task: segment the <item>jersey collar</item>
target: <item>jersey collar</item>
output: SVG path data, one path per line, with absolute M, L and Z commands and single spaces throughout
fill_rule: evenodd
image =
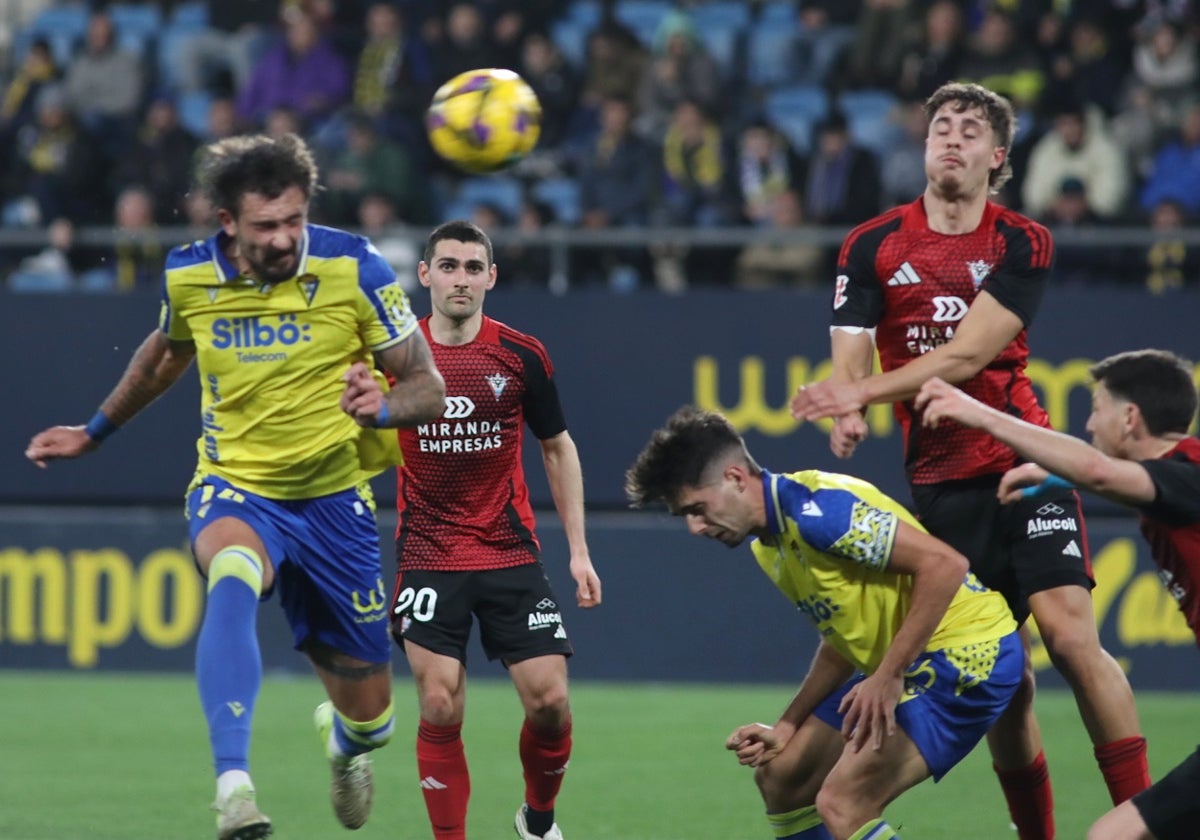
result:
M 207 240 L 212 253 L 212 262 L 220 283 L 226 283 L 237 280 L 242 277 L 237 267 L 225 256 L 224 245 L 228 243 L 229 237 L 223 231 L 219 231 Z M 302 277 L 308 273 L 307 265 L 310 243 L 310 231 L 306 224 L 300 247 L 296 273 L 292 279 Z
M 779 476 L 769 471 L 764 469 L 761 476 L 763 484 L 765 514 L 767 531 L 772 534 L 781 534 L 784 530 L 784 521 L 778 493 L 778 486 Z

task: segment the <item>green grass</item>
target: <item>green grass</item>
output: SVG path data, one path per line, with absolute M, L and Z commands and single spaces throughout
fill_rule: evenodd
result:
M 5 673 L 0 677 L 0 839 L 166 840 L 213 837 L 212 815 L 205 810 L 213 794 L 206 735 L 191 679 L 187 676 Z M 565 835 L 572 840 L 751 840 L 770 838 L 750 775 L 721 746 L 735 724 L 772 718 L 790 697 L 791 687 L 581 684 L 574 684 L 575 749 L 558 808 Z M 311 711 L 322 695 L 313 678 L 270 678 L 265 681 L 256 716 L 252 763 L 263 809 L 275 819 L 277 837 L 304 840 L 335 838 L 410 840 L 430 837 L 412 754 L 416 715 L 411 683 L 396 678 L 397 738 L 376 759 L 376 803 L 371 823 L 351 836 L 336 825 L 328 803 L 327 770 L 310 724 Z M 465 735 L 473 785 L 469 831 L 472 838 L 506 838 L 523 791 L 516 749 L 521 711 L 509 684 L 481 680 L 470 684 Z M 985 748 L 980 747 L 939 785 L 927 782 L 902 797 L 886 814 L 908 839 L 1013 838 Z M 1043 691 L 1037 703 L 1056 791 L 1059 837 L 1081 838 L 1092 820 L 1108 807 L 1108 799 L 1070 695 Z M 1197 731 L 1193 696 L 1145 693 L 1137 701 L 1150 744 L 1155 779 L 1193 750 Z

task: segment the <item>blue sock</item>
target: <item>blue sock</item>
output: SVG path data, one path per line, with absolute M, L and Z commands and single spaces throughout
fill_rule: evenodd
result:
M 218 776 L 229 770 L 248 770 L 249 745 L 254 707 L 261 683 L 262 665 L 256 630 L 257 604 L 262 585 L 262 562 L 253 550 L 232 545 L 217 553 L 210 564 L 207 605 L 196 648 L 196 679 L 201 703 L 208 725 L 215 770 Z

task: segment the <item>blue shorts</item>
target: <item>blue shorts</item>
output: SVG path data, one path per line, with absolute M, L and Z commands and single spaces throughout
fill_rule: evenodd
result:
M 206 525 L 222 517 L 234 517 L 250 526 L 266 546 L 268 557 L 275 569 L 281 601 L 298 650 L 307 643 L 318 642 L 340 652 L 371 663 L 389 662 L 391 655 L 388 627 L 388 598 L 382 576 L 379 539 L 369 485 L 307 500 L 272 500 L 241 490 L 223 479 L 207 475 L 189 490 L 186 507 L 192 543 Z
M 916 745 L 936 781 L 970 753 L 1010 703 L 1021 681 L 1025 654 L 1015 631 L 996 642 L 922 653 L 905 674 L 905 688 L 895 715 L 898 724 Z M 838 707 L 845 694 L 866 676 L 860 673 L 843 685 L 820 704 L 814 712 L 819 719 L 840 731 L 844 716 L 838 713 Z M 994 657 L 995 662 L 987 675 L 981 679 L 972 675 L 980 671 L 977 659 Z

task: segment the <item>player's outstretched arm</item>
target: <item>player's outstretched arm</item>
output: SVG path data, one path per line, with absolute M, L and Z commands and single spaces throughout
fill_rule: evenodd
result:
M 1152 502 L 1156 496 L 1156 490 L 1148 472 L 1137 462 L 1110 457 L 1089 444 L 1072 436 L 1031 424 L 985 405 L 944 381 L 932 380 L 923 386 L 915 401 L 916 408 L 923 413 L 923 424 L 933 429 L 945 419 L 983 430 L 1013 449 L 1020 455 L 1073 484 L 1119 502 L 1135 505 Z
M 44 469 L 50 460 L 74 458 L 96 449 L 103 440 L 131 419 L 175 383 L 188 367 L 195 355 L 195 345 L 191 342 L 172 341 L 162 331 L 155 329 L 135 352 L 124 374 L 87 426 L 56 426 L 39 433 L 32 438 L 25 452 L 27 458 Z
M 376 384 L 373 390 L 367 380 L 374 380 L 364 364 L 356 364 L 346 373 L 347 389 L 343 394 L 342 407 L 362 426 L 390 427 L 409 427 L 435 420 L 445 410 L 445 383 L 434 363 L 428 342 L 420 330 L 414 330 L 404 341 L 377 354 L 378 363 L 393 377 L 394 385 L 384 395 Z
M 555 436 L 541 441 L 542 454 L 552 498 L 566 534 L 570 553 L 570 571 L 577 586 L 576 594 L 578 606 L 588 608 L 599 605 L 602 599 L 601 582 L 593 567 L 586 540 L 582 470 L 577 448 L 568 432 L 564 430 Z
M 935 376 L 956 384 L 970 379 L 995 359 L 1024 327 L 1021 319 L 984 290 L 975 299 L 951 340 L 893 370 L 872 375 L 851 384 L 837 383 L 826 380 L 804 387 L 792 402 L 792 414 L 798 419 L 812 420 L 840 415 L 873 404 L 910 400 L 925 382 Z

